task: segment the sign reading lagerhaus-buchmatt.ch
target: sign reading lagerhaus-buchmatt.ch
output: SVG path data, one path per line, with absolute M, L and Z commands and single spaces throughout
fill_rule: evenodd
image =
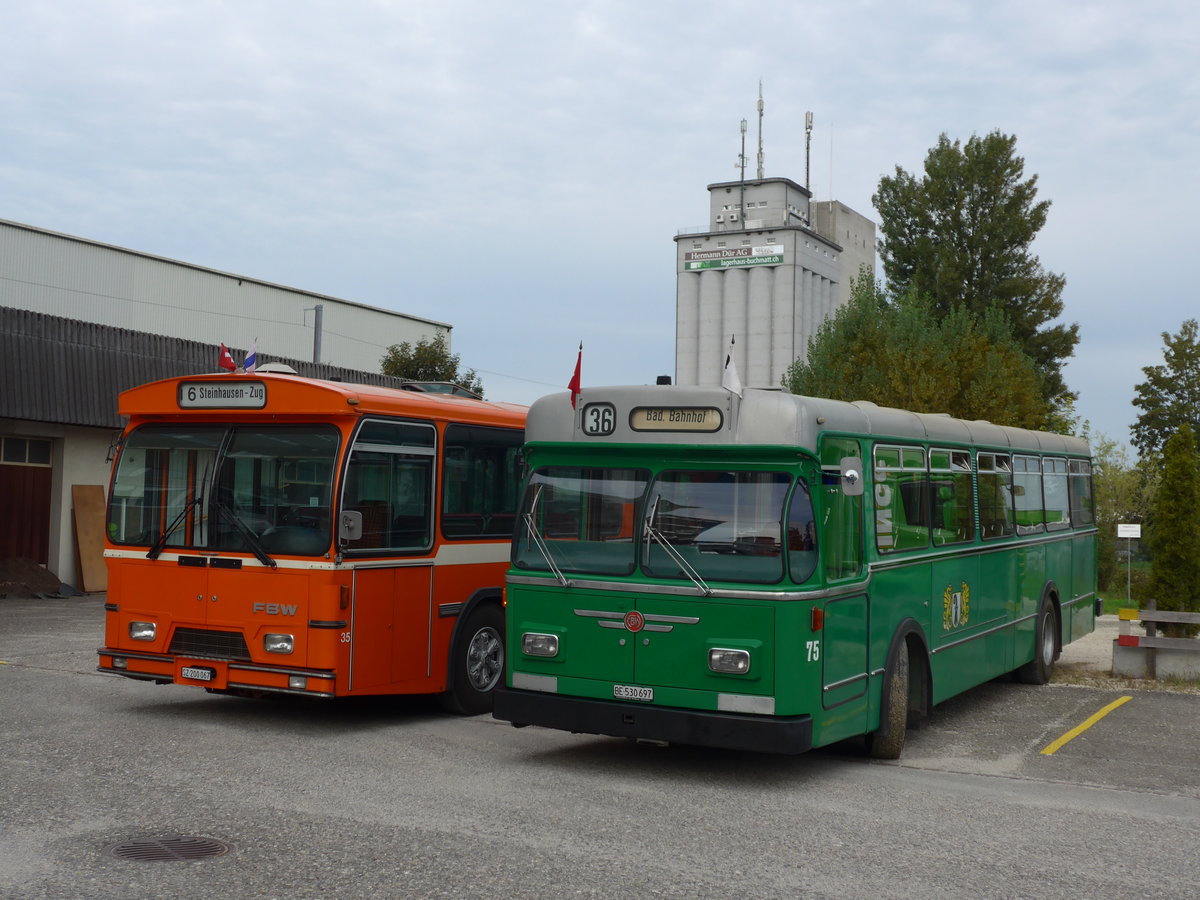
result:
M 684 270 L 693 270 L 758 265 L 778 265 L 784 262 L 784 249 L 782 245 L 772 244 L 758 247 L 720 248 L 713 250 L 700 250 L 687 252 L 684 256 Z

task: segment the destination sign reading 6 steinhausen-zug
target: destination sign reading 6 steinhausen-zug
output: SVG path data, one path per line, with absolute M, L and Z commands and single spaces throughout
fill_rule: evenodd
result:
M 203 382 L 180 382 L 178 404 L 181 409 L 263 409 L 266 404 L 266 385 L 256 381 L 207 381 Z

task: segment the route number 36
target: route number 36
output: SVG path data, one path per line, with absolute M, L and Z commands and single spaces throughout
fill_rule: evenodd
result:
M 603 403 L 589 404 L 584 407 L 582 415 L 582 431 L 589 436 L 604 436 L 612 434 L 615 428 L 615 407 L 611 404 Z

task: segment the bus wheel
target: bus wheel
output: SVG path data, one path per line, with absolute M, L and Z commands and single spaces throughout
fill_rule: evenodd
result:
M 1034 657 L 1030 662 L 1017 669 L 1017 677 L 1022 683 L 1038 685 L 1046 684 L 1051 678 L 1057 651 L 1055 635 L 1056 619 L 1052 603 L 1048 597 L 1043 599 L 1037 620 Z
M 450 679 L 451 687 L 438 697 L 444 708 L 459 715 L 477 715 L 492 709 L 492 691 L 501 681 L 504 671 L 505 659 L 503 614 L 496 605 L 486 604 L 476 609 L 465 623 L 452 649 Z
M 897 649 L 895 663 L 885 682 L 882 695 L 886 702 L 886 708 L 878 729 L 866 735 L 867 753 L 875 759 L 896 759 L 900 757 L 906 736 L 909 699 L 909 655 L 907 642 L 902 641 Z

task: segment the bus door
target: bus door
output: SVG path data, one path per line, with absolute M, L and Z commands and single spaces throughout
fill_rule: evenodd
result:
M 359 567 L 354 570 L 350 631 L 351 655 L 349 690 L 356 691 L 392 683 L 429 677 L 430 659 L 432 584 L 432 562 L 422 561 L 413 564 L 375 568 Z
M 834 711 L 826 719 L 825 729 L 830 736 L 859 734 L 866 730 L 869 705 L 872 599 L 861 593 L 853 592 L 827 600 L 821 608 L 821 630 L 805 642 L 802 659 L 807 667 L 819 666 L 822 709 Z M 863 556 L 862 541 L 862 462 L 857 444 L 851 439 L 828 436 L 822 442 L 820 487 L 816 526 L 822 575 L 829 586 L 859 582 L 862 577 Z M 799 492 L 794 497 L 788 522 L 801 524 L 807 515 Z M 792 562 L 792 572 L 807 573 L 798 555 Z
M 854 708 L 865 719 L 866 708 L 865 699 L 869 682 L 868 671 L 868 606 L 866 594 L 833 599 L 825 604 L 824 611 L 822 650 L 822 707 L 827 710 L 858 700 Z
M 931 549 L 934 554 L 931 574 L 928 631 L 935 662 L 942 656 L 943 663 L 953 660 L 953 664 L 938 667 L 960 684 L 951 683 L 944 677 L 935 679 L 939 696 L 944 691 L 955 693 L 969 684 L 980 683 L 1012 667 L 1008 662 L 1011 637 L 1002 626 L 1007 614 L 1003 603 L 1005 581 L 983 576 L 981 557 L 970 546 L 976 539 L 970 456 L 966 450 L 929 449 L 928 499 L 930 514 Z M 981 519 L 985 518 L 981 501 Z
M 352 597 L 350 690 L 356 691 L 429 676 L 431 632 L 433 525 L 436 430 L 432 423 L 400 420 L 367 419 L 361 424 L 351 450 L 342 498 L 342 508 L 361 516 L 361 534 L 345 544 L 347 554 L 355 558 Z M 371 561 L 365 557 L 391 557 Z

